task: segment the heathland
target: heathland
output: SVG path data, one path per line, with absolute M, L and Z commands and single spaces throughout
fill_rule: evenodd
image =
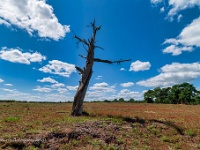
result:
M 93 150 L 103 150 L 101 149 L 110 150 L 126 150 L 137 149 L 142 150 L 146 149 L 153 150 L 175 149 L 196 150 L 200 149 L 200 105 L 170 104 L 157 104 L 135 103 L 128 103 L 124 102 L 112 103 L 99 102 L 95 103 L 84 103 L 84 115 L 79 117 L 74 117 L 70 116 L 72 105 L 71 103 L 45 103 L 11 102 L 0 102 L 0 149 L 19 149 L 32 150 L 43 149 L 62 150 L 66 149 Z

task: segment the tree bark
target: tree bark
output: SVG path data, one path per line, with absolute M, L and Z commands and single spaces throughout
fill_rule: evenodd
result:
M 89 39 L 89 43 L 85 42 L 87 41 L 76 36 L 74 36 L 75 38 L 87 46 L 88 46 L 86 61 L 86 65 L 85 65 L 84 69 L 82 69 L 78 67 L 75 68 L 80 72 L 82 76 L 80 82 L 79 81 L 79 86 L 76 93 L 74 97 L 74 101 L 73 103 L 71 115 L 74 116 L 81 116 L 83 111 L 83 103 L 86 93 L 89 83 L 90 80 L 92 76 L 93 70 L 94 58 L 94 54 L 95 44 L 94 46 L 96 33 L 99 29 L 100 31 L 100 28 L 95 26 L 95 20 L 91 25 L 93 28 L 93 34 L 90 40 Z
M 92 75 L 92 69 L 90 68 L 89 67 L 88 72 L 85 76 L 85 77 L 81 79 L 78 90 L 77 91 L 74 97 L 74 101 L 73 103 L 71 115 L 74 116 L 81 116 L 83 111 L 83 103 L 86 93 L 88 85 Z
M 92 76 L 93 71 L 92 70 L 94 61 L 92 57 L 92 55 L 91 55 L 89 56 L 88 57 L 88 58 L 86 62 L 86 66 L 84 70 L 83 69 L 82 77 L 79 83 L 79 86 L 76 93 L 74 97 L 74 103 L 73 103 L 71 115 L 74 116 L 81 116 L 83 111 L 83 102 L 86 94 L 87 88 L 89 84 L 89 82 Z
M 93 30 L 93 34 L 90 40 L 88 40 L 88 42 L 84 39 L 82 39 L 75 35 L 74 38 L 75 38 L 79 41 L 76 43 L 83 43 L 85 47 L 86 45 L 87 47 L 87 56 L 79 55 L 87 60 L 84 68 L 83 69 L 77 66 L 75 67 L 79 72 L 81 75 L 81 79 L 79 82 L 79 86 L 75 95 L 71 113 L 72 116 L 81 116 L 83 111 L 83 103 L 86 93 L 90 80 L 92 76 L 93 70 L 93 66 L 94 62 L 101 62 L 111 64 L 115 63 L 120 64 L 121 62 L 130 61 L 130 59 L 126 60 L 123 60 L 121 59 L 117 61 L 113 61 L 100 59 L 98 58 L 94 58 L 94 52 L 95 48 L 97 48 L 104 49 L 100 47 L 95 45 L 95 39 L 97 31 L 100 30 L 101 26 L 96 26 L 95 23 L 95 19 L 94 22 L 91 23 L 91 26 Z

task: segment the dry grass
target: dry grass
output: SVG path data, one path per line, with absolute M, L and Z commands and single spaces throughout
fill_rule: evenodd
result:
M 0 149 L 23 149 L 27 150 L 46 149 L 110 149 L 186 149 L 200 149 L 200 105 L 179 105 L 157 104 L 143 104 L 121 103 L 84 103 L 84 109 L 90 116 L 74 117 L 70 117 L 71 103 L 13 103 L 0 102 Z

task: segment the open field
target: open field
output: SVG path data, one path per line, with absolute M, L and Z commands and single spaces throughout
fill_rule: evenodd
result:
M 87 115 L 80 117 L 70 117 L 71 103 L 36 103 L 0 102 L 0 149 L 23 149 L 27 150 L 48 149 L 52 150 L 57 149 L 64 150 L 62 149 L 97 150 L 108 149 L 113 150 L 117 149 L 121 150 L 123 149 L 132 150 L 137 149 L 141 150 L 156 149 L 167 150 L 176 149 L 195 150 L 200 149 L 200 105 L 179 105 L 157 104 L 145 104 L 123 103 L 84 103 L 84 108 L 87 113 L 84 113 Z

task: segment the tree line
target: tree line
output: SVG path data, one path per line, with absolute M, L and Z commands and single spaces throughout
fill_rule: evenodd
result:
M 158 103 L 175 104 L 200 104 L 200 91 L 197 90 L 193 85 L 186 82 L 185 82 L 181 84 L 176 84 L 171 87 L 167 87 L 163 88 L 157 87 L 152 90 L 149 90 L 144 93 L 144 100 L 148 103 Z

